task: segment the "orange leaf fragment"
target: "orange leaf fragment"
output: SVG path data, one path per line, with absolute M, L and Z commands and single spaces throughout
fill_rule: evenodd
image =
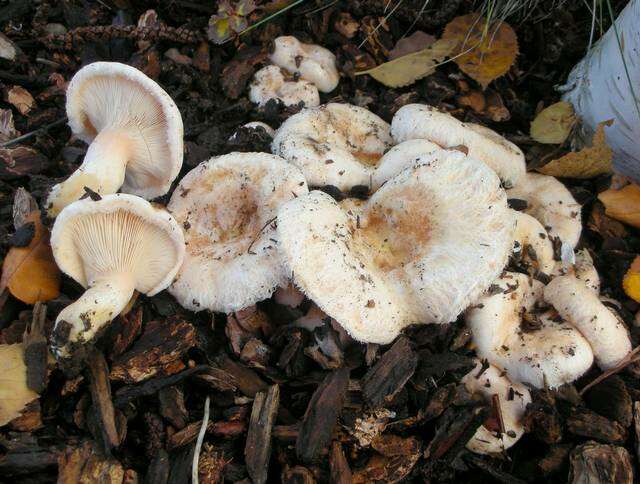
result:
M 618 190 L 609 189 L 599 194 L 598 197 L 605 207 L 605 214 L 612 218 L 637 228 L 640 228 L 640 186 L 634 184 L 630 184 Z

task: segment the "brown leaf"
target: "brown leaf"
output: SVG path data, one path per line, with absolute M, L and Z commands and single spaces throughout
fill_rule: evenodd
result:
M 630 184 L 619 190 L 609 189 L 599 194 L 598 197 L 605 207 L 605 214 L 610 217 L 640 229 L 640 186 L 634 184 Z
M 7 90 L 5 94 L 5 100 L 12 105 L 23 115 L 28 114 L 35 105 L 35 101 L 32 95 L 27 90 L 20 86 L 13 86 Z
M 8 288 L 12 295 L 18 299 L 28 304 L 34 304 L 39 301 L 47 301 L 55 298 L 59 295 L 60 281 L 60 271 L 55 263 L 49 241 L 49 230 L 42 224 L 40 212 L 35 210 L 26 219 L 27 223 L 32 222 L 35 226 L 35 235 L 27 247 L 12 247 L 4 259 L 0 281 L 0 291 Z
M 599 124 L 593 137 L 592 146 L 584 148 L 577 152 L 571 152 L 558 159 L 552 161 L 537 169 L 541 173 L 557 177 L 584 178 L 592 178 L 599 175 L 610 173 L 613 154 L 611 148 L 607 145 L 604 130 L 604 126 L 610 126 L 613 122 L 611 120 Z
M 5 425 L 15 418 L 19 417 L 26 405 L 30 402 L 38 398 L 38 394 L 27 387 L 27 370 L 24 359 L 24 350 L 22 344 L 13 344 L 11 345 L 0 345 L 0 426 Z
M 514 62 L 518 53 L 518 44 L 516 34 L 509 24 L 503 21 L 495 21 L 488 25 L 486 19 L 477 13 L 472 13 L 467 15 L 456 17 L 446 26 L 442 39 L 452 41 L 455 45 L 453 53 L 459 55 L 453 59 L 462 71 L 481 84 L 484 90 L 494 80 L 507 73 Z
M 425 49 L 436 41 L 435 37 L 422 31 L 417 31 L 409 36 L 398 40 L 393 49 L 389 53 L 389 60 L 392 60 Z

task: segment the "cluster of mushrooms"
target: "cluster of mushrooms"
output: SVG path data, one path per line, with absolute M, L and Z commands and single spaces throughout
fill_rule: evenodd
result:
M 469 390 L 499 400 L 504 427 L 501 432 L 481 427 L 467 445 L 473 452 L 497 453 L 514 444 L 524 432 L 520 421 L 531 398 L 528 388 L 556 387 L 580 377 L 595 363 L 604 370 L 616 365 L 632 350 L 628 332 L 615 313 L 600 300 L 598 274 L 587 251 L 574 252 L 581 233 L 580 207 L 566 188 L 553 177 L 527 172 L 520 148 L 485 127 L 459 121 L 427 105 L 409 104 L 398 110 L 390 124 L 362 107 L 333 103 L 319 106 L 318 90 L 332 91 L 339 79 L 332 53 L 285 36 L 276 40 L 271 64 L 257 73 L 249 97 L 259 105 L 274 97 L 291 104 L 302 102 L 307 107 L 289 118 L 273 133 L 272 153 L 231 153 L 202 162 L 179 182 L 166 209 L 146 201 L 167 193 L 182 166 L 183 140 L 181 115 L 169 96 L 153 81 L 134 68 L 116 63 L 97 62 L 81 69 L 69 84 L 66 109 L 73 133 L 90 144 L 83 164 L 66 180 L 53 188 L 46 203 L 49 215 L 56 218 L 50 240 L 59 267 L 87 289 L 82 297 L 59 313 L 52 338 L 52 351 L 61 362 L 73 361 L 127 305 L 135 290 L 151 296 L 166 288 L 184 308 L 194 311 L 237 312 L 273 295 L 290 305 L 300 305 L 304 295 L 314 302 L 317 313 L 330 318 L 358 342 L 388 344 L 409 324 L 448 324 L 463 315 L 472 332 L 477 355 L 492 366 L 479 365 L 462 380 Z M 366 200 L 348 198 L 339 202 L 326 193 L 308 188 L 330 185 L 346 192 L 363 185 L 373 194 Z M 510 259 L 518 262 L 521 272 L 504 271 Z M 511 210 L 507 199 L 517 199 L 523 211 Z

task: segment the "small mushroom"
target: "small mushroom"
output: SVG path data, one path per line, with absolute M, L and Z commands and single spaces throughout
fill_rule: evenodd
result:
M 183 259 L 185 249 L 182 231 L 172 216 L 164 209 L 156 208 L 142 198 L 125 194 L 113 194 L 96 201 L 89 199 L 78 200 L 64 208 L 55 221 L 51 236 L 51 244 L 56 262 L 61 270 L 87 289 L 79 299 L 62 310 L 58 315 L 52 337 L 52 349 L 57 359 L 68 360 L 82 357 L 84 345 L 97 337 L 107 324 L 123 310 L 136 290 L 147 295 L 154 295 L 168 286 L 177 272 Z
M 47 203 L 49 216 L 56 216 L 65 206 L 82 197 L 86 187 L 101 195 L 115 193 L 119 190 L 147 199 L 151 199 L 165 194 L 181 169 L 183 156 L 183 127 L 180 113 L 172 99 L 159 85 L 135 68 L 115 62 L 96 62 L 79 69 L 68 85 L 66 109 L 70 127 L 75 136 L 90 144 L 81 166 L 65 181 L 54 186 L 48 196 Z
M 303 79 L 293 80 L 287 80 L 278 66 L 271 65 L 261 69 L 255 74 L 249 90 L 249 99 L 260 106 L 266 105 L 270 100 L 275 99 L 280 101 L 286 106 L 296 106 L 301 104 L 305 107 L 317 107 L 320 103 L 320 99 L 318 89 L 314 84 Z
M 347 104 L 330 103 L 316 108 L 305 109 L 287 119 L 276 132 L 272 145 L 272 152 L 284 158 L 301 170 L 311 186 L 333 185 L 344 191 L 358 185 L 370 186 L 371 178 L 382 155 L 393 144 L 389 131 L 389 125 L 376 115 L 363 108 Z
M 481 298 L 467 313 L 465 319 L 472 332 L 478 356 L 505 370 L 511 380 L 531 385 L 537 388 L 549 387 L 554 388 L 578 378 L 590 368 L 593 362 L 593 352 L 589 343 L 577 328 L 558 317 L 555 311 L 540 307 L 545 289 L 542 283 L 523 274 L 506 272 L 492 286 L 488 294 Z
M 547 275 L 551 275 L 556 265 L 553 246 L 544 227 L 534 217 L 522 212 L 512 211 L 514 217 L 516 222 L 516 227 L 514 235 L 514 253 L 518 252 L 521 259 L 527 262 L 529 266 L 538 271 Z
M 587 287 L 593 291 L 596 295 L 600 295 L 600 277 L 594 265 L 592 257 L 587 249 L 583 249 L 576 252 L 575 255 L 574 274 L 576 278 L 584 282 Z
M 567 188 L 554 177 L 535 173 L 527 173 L 515 186 L 507 191 L 509 198 L 521 199 L 527 201 L 525 212 L 534 217 L 547 229 L 549 235 L 557 237 L 571 248 L 575 248 L 579 240 L 582 228 L 581 215 L 581 208 Z
M 405 169 L 414 165 L 419 156 L 432 153 L 442 148 L 428 140 L 420 139 L 411 139 L 403 142 L 391 148 L 381 157 L 372 177 L 372 189 L 375 191 L 387 181 L 395 176 Z
M 360 204 L 352 204 L 345 210 L 327 194 L 317 191 L 290 201 L 278 213 L 278 232 L 285 261 L 297 286 L 325 312 L 341 324 L 353 338 L 363 342 L 390 343 L 402 328 L 413 323 L 447 323 L 454 320 L 501 272 L 507 261 L 513 238 L 513 221 L 497 176 L 485 164 L 469 159 L 461 152 L 441 150 L 433 154 L 419 157 L 416 164 L 390 180 L 367 201 Z
M 630 353 L 632 346 L 627 328 L 615 314 L 600 301 L 597 294 L 582 281 L 571 275 L 565 275 L 553 279 L 544 289 L 544 299 L 556 309 L 562 318 L 569 322 L 581 332 L 591 345 L 596 362 L 601 369 L 605 370 L 615 367 Z
M 463 145 L 468 151 L 469 156 L 485 163 L 495 171 L 506 187 L 515 186 L 525 174 L 526 170 L 524 155 L 518 147 L 490 129 L 473 123 L 463 123 L 447 113 L 442 112 L 431 106 L 419 104 L 408 104 L 399 109 L 394 116 L 391 125 L 391 132 L 394 139 L 397 143 L 412 139 L 426 139 L 444 148 L 451 148 Z
M 187 248 L 183 265 L 169 291 L 182 306 L 193 311 L 208 310 L 231 313 L 270 297 L 276 289 L 288 285 L 288 275 L 281 262 L 278 237 L 275 229 L 276 214 L 279 207 L 290 199 L 305 195 L 308 191 L 303 175 L 296 168 L 277 156 L 263 153 L 230 153 L 201 163 L 183 178 L 173 194 L 168 207 L 184 230 Z
M 269 56 L 272 63 L 301 78 L 314 84 L 321 92 L 330 92 L 337 87 L 340 77 L 336 65 L 336 57 L 330 50 L 316 45 L 302 43 L 293 36 L 281 36 L 274 40 L 273 52 Z
M 477 454 L 489 454 L 500 453 L 514 445 L 521 438 L 525 431 L 522 421 L 525 414 L 527 405 L 532 401 L 529 390 L 523 385 L 511 382 L 499 369 L 491 365 L 484 367 L 482 363 L 478 361 L 474 369 L 463 377 L 461 381 L 469 392 L 481 394 L 487 402 L 493 406 L 494 414 L 491 424 L 497 428 L 489 428 L 486 423 L 480 427 L 466 445 L 467 449 Z

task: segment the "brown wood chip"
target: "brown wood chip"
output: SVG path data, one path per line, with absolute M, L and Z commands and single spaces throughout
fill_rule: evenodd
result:
M 278 412 L 279 398 L 280 393 L 278 385 L 274 385 L 269 388 L 268 392 L 261 391 L 256 394 L 253 404 L 244 453 L 248 473 L 254 483 L 259 484 L 266 482 L 268 473 L 268 466 L 271 453 L 271 444 L 272 430 L 275 419 Z

